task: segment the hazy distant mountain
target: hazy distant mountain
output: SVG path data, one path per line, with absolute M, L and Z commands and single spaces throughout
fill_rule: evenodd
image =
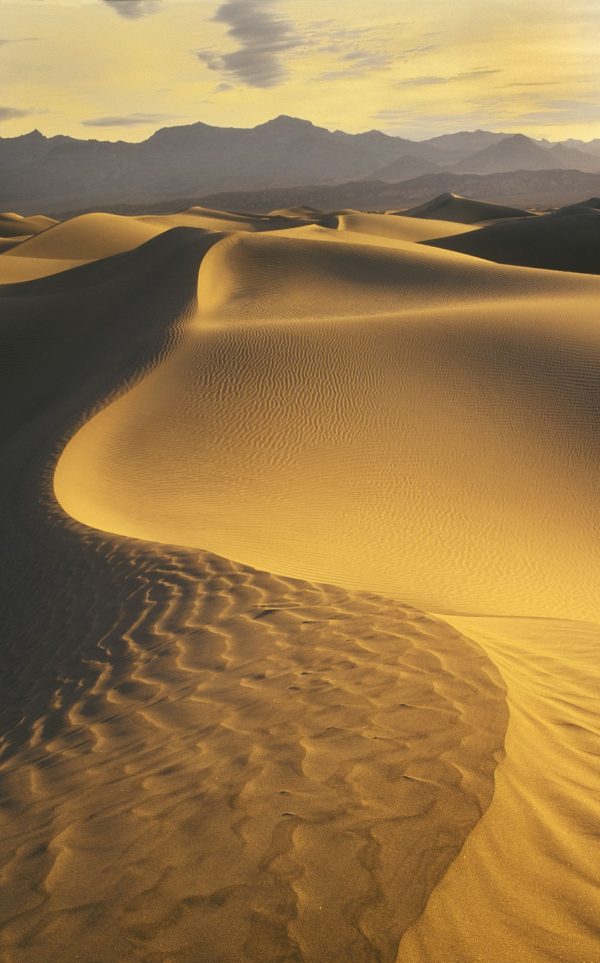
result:
M 600 163 L 589 155 L 575 149 L 557 146 L 550 148 L 543 146 L 520 133 L 505 138 L 477 152 L 456 165 L 455 170 L 472 173 L 495 173 L 519 170 L 548 170 L 566 168 L 590 171 L 600 171 Z
M 431 147 L 446 154 L 448 162 L 455 162 L 502 141 L 502 140 L 512 135 L 478 129 L 474 131 L 463 131 L 441 135 L 431 138 L 426 142 Z
M 391 183 L 395 183 L 414 178 L 426 173 L 431 173 L 440 171 L 440 166 L 433 161 L 419 155 L 404 154 L 384 167 L 372 172 L 366 179 L 373 180 L 380 180 Z
M 181 197 L 195 201 L 208 194 L 310 185 L 341 184 L 366 179 L 396 183 L 427 174 L 436 178 L 444 171 L 452 172 L 450 179 L 439 184 L 436 191 L 454 189 L 456 172 L 475 173 L 572 168 L 590 172 L 600 168 L 600 158 L 567 143 L 558 145 L 534 141 L 522 135 L 507 136 L 489 131 L 458 132 L 418 142 L 374 130 L 359 134 L 331 131 L 300 119 L 282 116 L 253 128 L 220 128 L 201 123 L 161 129 L 141 143 L 82 140 L 64 136 L 46 137 L 38 131 L 14 138 L 0 138 L 0 210 L 15 209 L 25 214 L 48 210 L 54 213 L 120 205 L 155 206 Z
M 600 137 L 587 142 L 574 139 L 570 139 L 560 142 L 560 146 L 564 146 L 569 148 L 573 148 L 584 151 L 589 154 L 600 155 Z
M 596 156 L 588 152 L 561 144 L 556 144 L 548 149 L 548 154 L 552 157 L 555 162 L 554 166 L 558 166 L 568 169 L 576 169 L 589 172 L 596 172 L 600 171 L 600 153 Z
M 219 128 L 200 123 L 160 130 L 142 143 L 83 141 L 60 137 L 45 138 L 37 131 L 22 138 L 0 139 L 0 208 L 15 206 L 32 210 L 52 204 L 56 210 L 85 202 L 103 204 L 130 201 L 154 200 L 186 194 L 202 195 L 208 191 L 227 189 L 248 189 L 262 186 L 336 182 L 363 177 L 418 146 L 413 142 L 374 131 L 354 135 L 317 127 L 307 121 L 282 116 L 254 128 Z

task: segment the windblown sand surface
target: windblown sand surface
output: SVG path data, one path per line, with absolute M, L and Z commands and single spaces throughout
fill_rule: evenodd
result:
M 495 263 L 426 244 L 436 238 L 477 238 L 478 203 L 456 198 L 457 224 L 429 217 L 295 210 L 254 218 L 198 209 L 162 217 L 81 216 L 53 227 L 0 255 L 0 279 L 13 280 L 9 259 L 31 280 L 0 289 L 5 366 L 1 390 L 3 585 L 9 598 L 3 702 L 1 943 L 7 961 L 391 961 L 600 961 L 599 723 L 597 471 L 600 351 L 597 317 L 600 278 Z

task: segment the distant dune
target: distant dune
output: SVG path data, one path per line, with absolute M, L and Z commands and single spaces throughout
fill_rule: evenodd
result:
M 435 246 L 506 264 L 518 264 L 533 267 L 592 274 L 600 274 L 600 211 L 582 205 L 574 210 L 568 209 L 543 217 L 534 217 L 506 223 L 499 222 L 479 229 L 468 236 L 453 236 L 446 238 L 432 239 L 428 242 Z
M 412 210 L 366 213 L 347 204 L 273 203 L 270 214 L 230 213 L 194 205 L 177 213 L 122 215 L 96 211 L 55 224 L 31 217 L 0 255 L 0 446 L 0 521 L 5 653 L 0 689 L 0 787 L 2 795 L 0 946 L 10 963 L 133 960 L 402 963 L 597 961 L 600 911 L 600 849 L 594 832 L 600 794 L 598 738 L 600 522 L 597 497 L 600 336 L 597 320 L 597 200 L 548 215 L 445 193 Z
M 444 193 L 430 201 L 402 212 L 407 216 L 425 218 L 454 221 L 459 223 L 472 224 L 484 221 L 512 218 L 520 218 L 528 216 L 529 212 L 501 205 L 483 202 L 451 193 Z

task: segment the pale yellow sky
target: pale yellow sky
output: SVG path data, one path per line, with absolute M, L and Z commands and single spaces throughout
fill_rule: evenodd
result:
M 320 125 L 354 132 L 375 128 L 417 139 L 462 129 L 486 128 L 554 139 L 600 137 L 600 109 L 596 101 L 600 82 L 600 0 L 415 0 L 138 0 L 0 0 L 0 136 L 13 136 L 37 127 L 47 135 L 62 133 L 84 138 L 142 140 L 159 127 L 199 121 L 222 126 L 253 126 L 281 113 L 306 118 Z

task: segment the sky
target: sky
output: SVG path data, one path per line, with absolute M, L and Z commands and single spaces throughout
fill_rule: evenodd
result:
M 0 137 L 14 136 L 37 128 L 47 135 L 62 133 L 81 138 L 142 141 L 160 127 L 199 122 L 223 126 L 250 127 L 283 113 L 307 119 L 320 126 L 354 132 L 374 129 L 418 139 L 459 130 L 488 129 L 555 140 L 600 137 L 600 109 L 597 94 L 600 84 L 600 0 L 403 0 L 115 0 L 0 0 Z

